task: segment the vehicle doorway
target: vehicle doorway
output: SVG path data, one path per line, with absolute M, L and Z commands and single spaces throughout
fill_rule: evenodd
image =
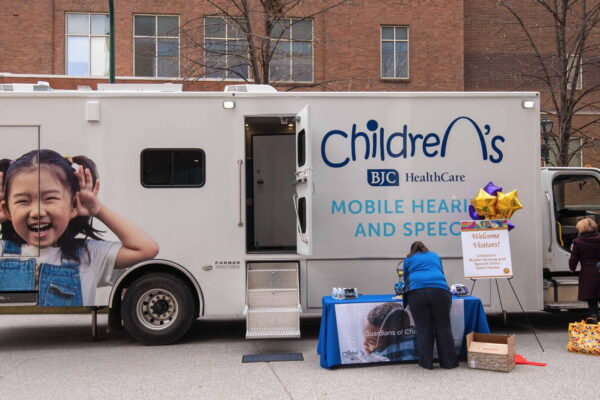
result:
M 247 252 L 265 253 L 276 252 L 296 253 L 296 215 L 293 200 L 295 189 L 294 185 L 295 163 L 295 124 L 293 116 L 274 116 L 270 117 L 246 117 L 245 122 L 246 166 L 246 210 L 247 222 L 246 226 Z

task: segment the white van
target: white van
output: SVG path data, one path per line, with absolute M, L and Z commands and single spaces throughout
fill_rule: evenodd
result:
M 161 344 L 178 340 L 198 317 L 247 314 L 247 338 L 298 337 L 300 312 L 320 312 L 322 296 L 330 295 L 333 287 L 356 287 L 361 294 L 393 293 L 397 263 L 404 258 L 412 242 L 419 239 L 442 257 L 449 284 L 464 282 L 459 221 L 468 220 L 470 199 L 491 180 L 506 191 L 516 190 L 524 207 L 509 221 L 517 227 L 510 234 L 515 289 L 525 310 L 580 307 L 576 300 L 577 277 L 568 272 L 567 263 L 576 218 L 587 214 L 600 218 L 600 170 L 589 168 L 540 168 L 540 114 L 538 93 L 441 92 L 369 93 L 277 92 L 268 87 L 236 86 L 224 92 L 183 92 L 158 86 L 129 87 L 120 85 L 93 91 L 0 92 L 0 158 L 15 159 L 33 149 L 52 149 L 64 155 L 84 155 L 95 161 L 102 182 L 99 198 L 113 209 L 134 221 L 160 245 L 158 257 L 115 271 L 109 281 L 97 284 L 94 306 L 109 306 L 112 325 L 122 321 L 131 335 L 144 343 Z M 37 304 L 36 286 L 29 291 L 4 291 L 0 296 L 1 305 Z M 498 298 L 490 280 L 478 282 L 475 291 L 489 311 L 499 311 Z M 519 310 L 514 295 L 501 281 L 505 308 Z M 103 238 L 114 241 L 115 237 L 109 230 Z

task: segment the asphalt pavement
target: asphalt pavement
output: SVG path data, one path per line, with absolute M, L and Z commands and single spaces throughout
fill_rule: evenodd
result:
M 329 370 L 319 367 L 319 356 L 316 352 L 320 318 L 316 316 L 302 317 L 302 338 L 295 340 L 244 340 L 245 321 L 241 319 L 207 319 L 197 321 L 188 335 L 179 344 L 156 347 L 143 346 L 134 341 L 123 330 L 113 333 L 104 341 L 90 342 L 91 319 L 90 315 L 0 315 L 0 399 L 245 399 L 428 399 L 531 399 L 550 398 L 569 399 L 598 398 L 600 375 L 600 357 L 573 354 L 566 351 L 568 321 L 581 320 L 582 314 L 558 313 L 529 313 L 529 317 L 545 350 L 543 353 L 521 314 L 509 314 L 509 332 L 516 334 L 517 352 L 530 360 L 547 363 L 546 367 L 519 365 L 510 373 L 469 369 L 464 361 L 454 370 L 425 370 L 414 364 L 393 364 L 340 367 Z M 303 354 L 305 361 L 241 363 L 244 354 L 299 352 Z M 503 321 L 499 315 L 489 315 L 489 320 L 493 333 L 506 333 Z M 106 327 L 106 315 L 100 315 L 99 327 L 103 334 Z

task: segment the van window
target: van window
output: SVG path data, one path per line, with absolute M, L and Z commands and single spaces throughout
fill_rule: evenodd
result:
M 594 218 L 596 222 L 600 224 L 600 210 L 597 199 L 600 198 L 600 183 L 594 176 L 588 175 L 576 175 L 571 174 L 559 176 L 553 180 L 553 190 L 554 210 L 556 221 L 556 226 L 557 240 L 560 246 L 565 250 L 570 251 L 571 243 L 577 235 L 577 231 L 575 226 L 579 220 L 584 217 Z
M 144 149 L 141 154 L 141 182 L 144 187 L 200 187 L 204 185 L 205 181 L 205 155 L 203 150 L 199 149 Z

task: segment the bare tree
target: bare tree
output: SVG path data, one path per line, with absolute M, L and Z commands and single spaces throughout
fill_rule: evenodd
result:
M 597 113 L 600 109 L 600 71 L 600 2 L 596 0 L 530 0 L 525 2 L 521 0 L 492 0 L 512 15 L 512 25 L 516 24 L 522 36 L 506 46 L 514 48 L 519 45 L 527 46 L 532 57 L 521 57 L 529 60 L 529 65 L 525 62 L 520 62 L 521 76 L 525 85 L 539 88 L 550 100 L 544 104 L 549 108 L 541 111 L 553 116 L 555 128 L 547 138 L 558 165 L 566 166 L 584 147 L 599 146 L 598 139 L 589 133 L 592 128 L 600 126 L 600 118 Z M 572 137 L 581 137 L 581 144 L 575 148 L 568 146 Z M 583 83 L 582 76 L 583 70 L 589 78 Z M 585 118 L 576 118 L 583 112 L 589 115 Z
M 231 78 L 259 84 L 273 83 L 279 81 L 308 81 L 314 86 L 322 84 L 313 80 L 312 52 L 314 51 L 313 18 L 323 14 L 334 8 L 350 3 L 350 0 L 207 0 L 214 12 L 207 16 L 202 16 L 183 22 L 180 29 L 182 38 L 182 74 L 186 79 L 203 78 Z M 290 64 L 291 56 L 295 57 L 296 64 Z

